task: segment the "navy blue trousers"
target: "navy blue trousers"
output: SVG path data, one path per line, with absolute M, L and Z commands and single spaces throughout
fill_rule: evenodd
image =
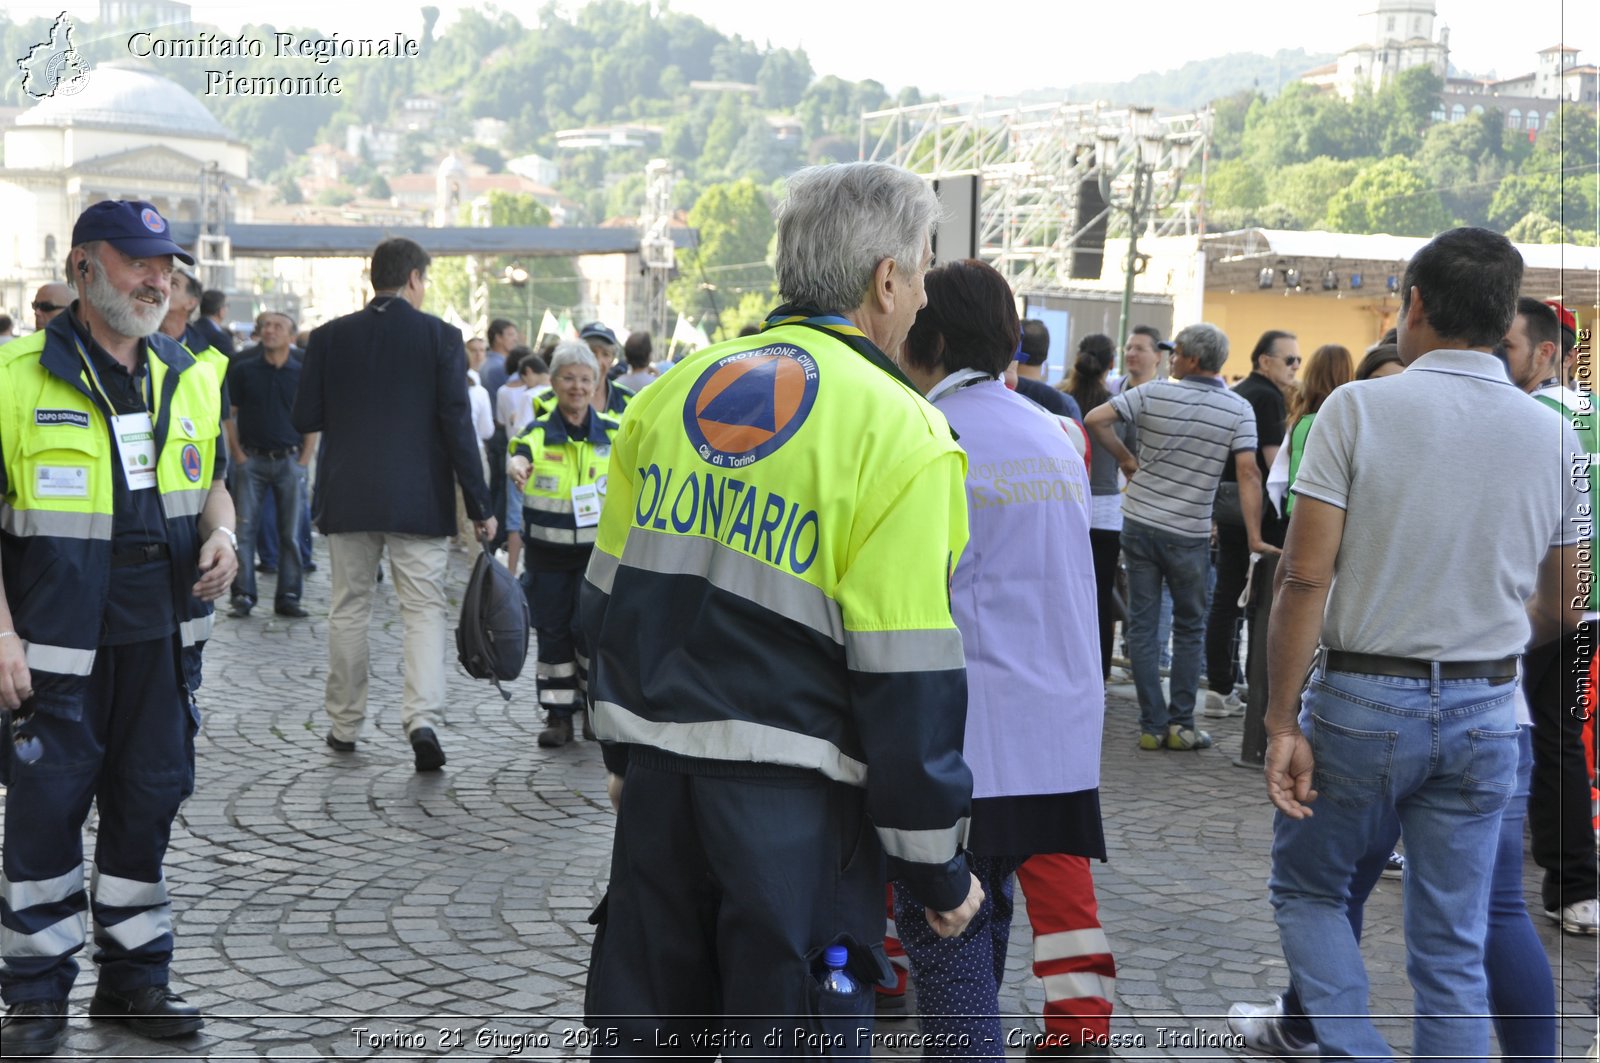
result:
M 0 737 L 0 775 L 7 784 L 3 863 L 5 881 L 0 892 L 0 992 L 8 1005 L 27 1000 L 66 1000 L 79 968 L 74 955 L 84 947 L 84 912 L 93 911 L 99 984 L 117 992 L 167 983 L 173 939 L 163 864 L 174 817 L 194 786 L 194 738 L 199 726 L 198 710 L 180 681 L 174 638 L 99 648 L 81 719 L 73 721 L 34 712 L 25 729 L 42 743 L 42 756 L 29 765 L 14 756 L 9 713 Z M 98 806 L 99 820 L 90 899 L 84 888 L 82 830 L 92 803 Z

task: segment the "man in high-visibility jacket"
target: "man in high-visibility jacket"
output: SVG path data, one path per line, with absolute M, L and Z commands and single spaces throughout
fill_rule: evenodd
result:
M 202 1028 L 200 1015 L 168 986 L 173 928 L 162 866 L 175 812 L 193 788 L 200 650 L 211 628 L 213 600 L 225 592 L 236 566 L 232 503 L 221 482 L 226 455 L 219 449 L 220 381 L 212 368 L 157 331 L 166 312 L 174 258 L 194 262 L 170 237 L 165 219 L 147 202 L 105 201 L 87 208 L 74 227 L 71 261 L 79 299 L 44 329 L 0 348 L 0 732 L 0 779 L 7 787 L 0 903 L 0 987 L 8 1010 L 0 1034 L 7 1055 L 52 1054 L 60 1044 L 88 910 L 93 914 L 99 979 L 89 1012 L 158 1039 L 188 1035 Z M 100 807 L 91 903 L 82 883 L 82 827 L 92 803 Z
M 785 300 L 760 333 L 705 349 L 632 400 L 613 444 L 607 496 L 584 589 L 582 625 L 591 649 L 590 703 L 619 806 L 608 896 L 600 909 L 585 1006 L 597 1055 L 666 1053 L 712 1034 L 726 1055 L 816 1052 L 792 1016 L 831 1014 L 815 1028 L 842 1032 L 850 1045 L 871 1022 L 872 984 L 892 976 L 881 947 L 884 856 L 942 936 L 961 932 L 983 897 L 962 851 L 973 781 L 961 754 L 966 702 L 964 652 L 949 609 L 949 576 L 967 537 L 963 455 L 947 423 L 892 362 L 921 306 L 937 200 L 919 177 L 880 163 L 809 168 L 791 179 L 778 230 L 778 278 Z M 846 943 L 857 992 L 842 1000 L 818 995 L 824 949 Z

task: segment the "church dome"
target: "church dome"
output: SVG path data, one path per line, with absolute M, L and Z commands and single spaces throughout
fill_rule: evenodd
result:
M 97 127 L 183 137 L 228 140 L 235 139 L 195 96 L 175 82 L 136 64 L 121 61 L 92 66 L 82 90 L 72 94 L 58 93 L 23 112 L 15 120 L 16 127 Z

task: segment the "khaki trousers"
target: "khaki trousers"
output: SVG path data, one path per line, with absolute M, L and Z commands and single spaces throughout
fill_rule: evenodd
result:
M 335 739 L 357 741 L 366 720 L 369 672 L 368 634 L 377 567 L 386 547 L 403 629 L 404 688 L 401 703 L 401 720 L 407 736 L 419 727 L 431 727 L 444 706 L 448 610 L 445 582 L 449 554 L 447 538 L 368 532 L 326 535 L 329 546 L 333 595 L 329 626 L 329 669 L 324 702 Z

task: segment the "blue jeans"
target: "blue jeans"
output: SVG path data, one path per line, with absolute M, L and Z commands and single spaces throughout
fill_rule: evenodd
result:
M 257 523 L 256 546 L 259 562 L 269 568 L 278 568 L 278 543 L 275 495 L 268 491 L 263 496 Z M 303 494 L 298 538 L 303 570 L 311 562 L 313 555 L 311 535 L 310 493 L 307 489 Z
M 1209 539 L 1178 536 L 1130 519 L 1124 521 L 1122 548 L 1128 574 L 1128 648 L 1140 709 L 1140 732 L 1164 736 L 1170 724 L 1192 729 L 1205 622 L 1209 551 Z M 1170 699 L 1163 697 L 1160 684 L 1158 624 L 1163 584 L 1170 590 L 1173 604 Z
M 1368 982 L 1348 910 L 1356 865 L 1387 844 L 1397 816 L 1407 848 L 1404 925 L 1415 1010 L 1413 1053 L 1445 1060 L 1484 1059 L 1489 1047 L 1488 995 L 1484 966 L 1491 875 L 1500 841 L 1501 818 L 1516 785 L 1519 736 L 1513 715 L 1511 682 L 1401 678 L 1327 671 L 1319 667 L 1304 695 L 1300 722 L 1315 755 L 1315 815 L 1299 821 L 1276 815 L 1270 892 L 1284 953 L 1324 1057 L 1392 1058 L 1392 1052 L 1368 1017 Z
M 1485 970 L 1495 1027 L 1505 1059 L 1517 1063 L 1545 1063 L 1554 1059 L 1556 1038 L 1554 985 L 1549 960 L 1530 919 L 1523 890 L 1523 829 L 1532 772 L 1531 727 L 1520 727 L 1517 787 L 1502 816 L 1491 884 L 1488 931 L 1485 947 Z M 1351 885 L 1348 916 L 1356 940 L 1361 938 L 1364 904 L 1382 872 L 1400 832 L 1397 820 L 1383 835 L 1380 844 L 1358 863 Z M 1285 1028 L 1301 1040 L 1316 1040 L 1292 982 L 1284 996 Z
M 238 521 L 239 567 L 234 586 L 234 596 L 254 606 L 257 600 L 255 561 L 255 535 L 260 521 L 263 495 L 270 492 L 276 501 L 276 524 L 280 543 L 295 544 L 307 471 L 293 455 L 277 458 L 251 457 L 236 470 L 236 505 Z M 302 558 L 297 548 L 280 550 L 275 602 L 285 604 L 299 602 L 303 587 Z

